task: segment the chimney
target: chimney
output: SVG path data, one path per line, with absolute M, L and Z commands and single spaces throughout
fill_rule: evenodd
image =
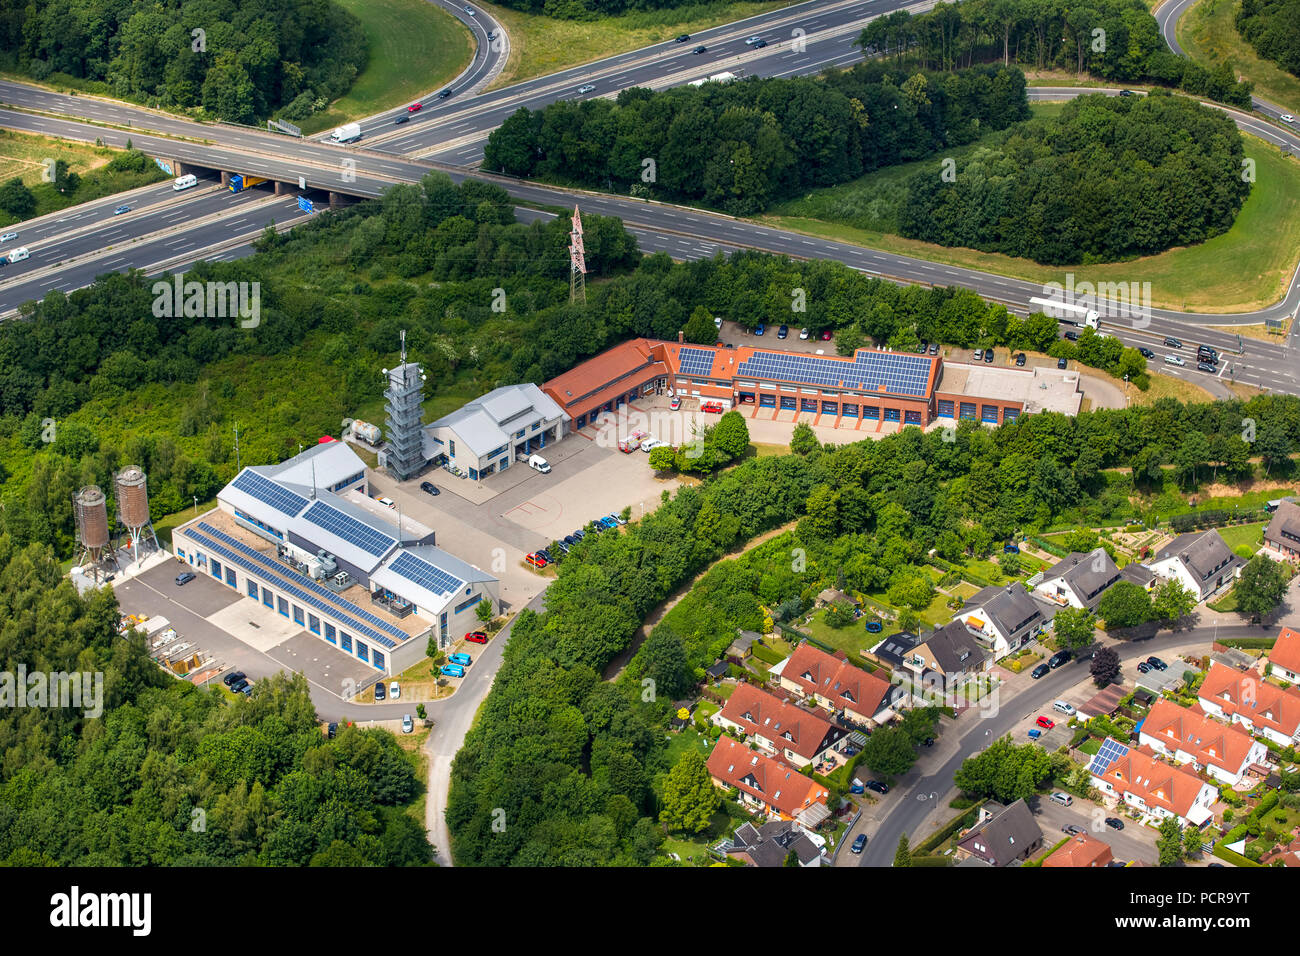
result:
M 678 344 L 684 344 L 684 330 L 679 330 L 677 337 Z

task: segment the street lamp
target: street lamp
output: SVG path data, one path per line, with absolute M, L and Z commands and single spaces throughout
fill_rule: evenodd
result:
M 197 495 L 193 496 L 195 513 L 195 517 L 199 516 L 198 515 L 197 506 Z

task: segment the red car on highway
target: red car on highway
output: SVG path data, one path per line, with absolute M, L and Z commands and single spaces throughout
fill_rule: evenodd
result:
M 464 640 L 475 643 L 484 644 L 488 643 L 488 637 L 486 633 L 481 631 L 467 632 L 464 637 Z
M 419 112 L 422 108 L 422 103 L 418 102 L 407 107 L 408 114 L 409 113 Z

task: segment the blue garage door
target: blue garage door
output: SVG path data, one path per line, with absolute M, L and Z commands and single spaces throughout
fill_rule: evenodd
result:
M 211 560 L 211 574 L 220 581 L 222 576 L 222 566 L 215 558 Z
M 842 407 L 842 415 L 845 417 L 858 417 L 859 413 L 859 405 L 846 403 Z
M 795 410 L 797 406 L 796 403 L 796 399 L 793 397 L 782 396 L 780 399 L 780 406 L 782 410 Z
M 801 399 L 801 406 L 800 410 L 803 412 L 817 412 L 818 408 L 818 404 L 815 399 Z
M 959 408 L 960 418 L 965 419 L 976 419 L 976 408 L 974 403 L 961 402 Z
M 880 407 L 868 405 L 864 407 L 863 417 L 866 419 L 877 420 L 880 418 Z
M 829 402 L 823 401 L 821 407 L 823 414 L 836 415 L 838 414 L 838 403 L 834 402 Z
M 918 411 L 906 411 L 904 420 L 906 424 L 921 425 L 921 413 Z
M 1011 407 L 1004 407 L 1003 412 L 1003 422 L 1011 422 L 1017 420 L 1020 411 Z
M 776 408 L 776 396 L 770 395 L 760 394 L 758 403 L 760 407 L 772 408 Z
M 954 417 L 955 409 L 954 402 L 950 400 L 939 400 L 937 403 L 937 416 L 950 418 Z
M 983 422 L 996 424 L 998 421 L 998 406 L 986 404 L 981 407 L 981 417 Z
M 578 416 L 576 423 L 576 427 L 580 429 L 586 426 L 586 414 Z
M 895 408 L 885 408 L 885 421 L 896 422 L 900 420 L 900 410 Z

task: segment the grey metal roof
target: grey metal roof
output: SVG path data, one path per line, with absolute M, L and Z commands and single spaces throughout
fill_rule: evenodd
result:
M 310 488 L 314 477 L 316 487 L 323 489 L 365 470 L 365 463 L 346 442 L 332 441 L 318 444 L 306 449 L 299 454 L 278 464 L 254 469 L 281 483 L 292 483 Z
M 509 444 L 514 433 L 530 429 L 533 424 L 565 417 L 563 410 L 534 384 L 526 383 L 500 387 L 466 404 L 459 409 L 425 426 L 426 433 L 443 428 L 449 429 L 478 457 L 484 456 L 495 449 Z
M 495 581 L 495 577 L 472 566 L 437 547 L 426 545 L 414 545 L 396 549 L 385 562 L 371 573 L 371 581 L 409 600 L 423 611 L 433 614 L 439 613 L 445 608 L 459 603 L 470 595 L 473 584 Z M 403 553 L 409 553 L 455 579 L 456 591 L 441 591 L 427 587 L 393 570 L 393 565 Z
M 1212 529 L 1206 531 L 1186 533 L 1178 536 L 1157 554 L 1155 560 L 1159 561 L 1174 558 L 1180 559 L 1198 583 L 1204 583 L 1217 573 L 1245 562 L 1231 550 L 1216 530 Z
M 1119 569 L 1104 548 L 1099 547 L 1088 553 L 1073 552 L 1044 573 L 1043 584 L 1058 578 L 1065 581 L 1075 592 L 1087 607 L 1095 609 L 1106 589 L 1120 579 Z
M 1002 587 L 988 587 L 977 593 L 963 609 L 963 613 L 972 610 L 979 610 L 994 623 L 1002 633 L 1010 640 L 1036 625 L 1045 625 L 1048 619 L 1043 612 L 1043 606 L 1032 598 L 1021 585 L 1013 584 Z

